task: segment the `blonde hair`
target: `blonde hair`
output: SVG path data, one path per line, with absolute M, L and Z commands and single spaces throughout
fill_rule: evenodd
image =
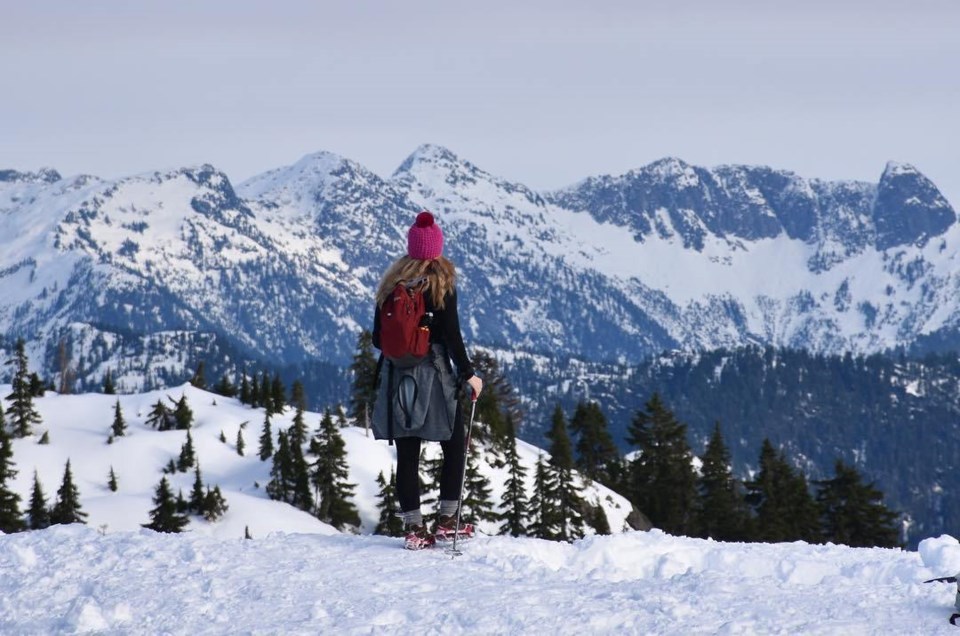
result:
M 454 289 L 456 276 L 455 268 L 452 262 L 442 256 L 428 260 L 414 259 L 405 254 L 398 259 L 387 269 L 382 278 L 376 293 L 376 303 L 379 308 L 396 286 L 401 283 L 414 283 L 419 279 L 424 279 L 423 285 L 437 309 L 443 309 L 446 295 Z

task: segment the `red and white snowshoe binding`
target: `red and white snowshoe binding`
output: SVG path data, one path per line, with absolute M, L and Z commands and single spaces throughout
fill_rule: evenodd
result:
M 465 540 L 474 537 L 474 528 L 473 524 L 462 522 L 457 527 L 457 520 L 456 516 L 444 516 L 440 515 L 436 521 L 433 535 L 436 541 L 453 541 L 455 536 L 458 540 Z
M 420 550 L 432 547 L 435 543 L 434 536 L 428 532 L 425 526 L 413 525 L 407 528 L 407 532 L 404 539 L 404 548 L 408 550 Z

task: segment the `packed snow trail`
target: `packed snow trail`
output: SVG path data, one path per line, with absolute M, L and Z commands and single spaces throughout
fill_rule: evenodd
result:
M 951 536 L 927 541 L 919 553 L 885 549 L 858 549 L 803 544 L 730 544 L 670 536 L 657 531 L 588 538 L 571 544 L 501 537 L 479 537 L 464 545 L 464 555 L 453 559 L 441 550 L 412 552 L 401 549 L 401 540 L 375 536 L 276 534 L 250 540 L 224 540 L 196 534 L 164 535 L 148 531 L 102 534 L 83 525 L 0 536 L 0 634 L 104 633 L 109 634 L 318 634 L 419 633 L 423 634 L 610 633 L 704 634 L 713 633 L 857 634 L 866 633 L 957 634 L 946 620 L 952 611 L 953 586 L 921 583 L 953 566 L 960 548 Z

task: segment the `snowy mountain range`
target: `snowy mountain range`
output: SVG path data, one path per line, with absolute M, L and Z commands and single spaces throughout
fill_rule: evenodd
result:
M 446 253 L 458 264 L 466 341 L 498 351 L 630 363 L 669 349 L 701 350 L 758 343 L 829 353 L 882 351 L 895 347 L 948 348 L 960 343 L 960 230 L 954 210 L 931 182 L 911 165 L 888 163 L 877 184 L 822 181 L 764 167 L 728 166 L 706 169 L 669 158 L 619 176 L 594 177 L 557 192 L 540 192 L 493 176 L 442 147 L 422 145 L 386 180 L 351 161 L 325 152 L 307 156 L 295 164 L 267 172 L 234 187 L 226 175 L 207 165 L 107 180 L 84 175 L 66 178 L 49 169 L 34 173 L 0 170 L 0 336 L 28 339 L 31 353 L 51 373 L 59 370 L 56 342 L 65 341 L 71 366 L 90 386 L 112 367 L 127 391 L 151 386 L 184 361 L 161 354 L 175 343 L 201 349 L 212 342 L 231 357 L 287 365 L 313 360 L 342 365 L 350 360 L 360 328 L 370 327 L 372 291 L 383 268 L 405 249 L 405 231 L 420 208 L 433 210 L 446 234 Z

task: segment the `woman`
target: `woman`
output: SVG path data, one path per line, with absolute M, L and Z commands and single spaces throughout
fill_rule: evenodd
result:
M 475 374 L 463 342 L 458 315 L 454 265 L 442 255 L 444 234 L 428 211 L 419 214 L 407 234 L 407 253 L 392 264 L 383 276 L 377 291 L 372 344 L 381 350 L 381 310 L 400 284 L 412 294 L 422 293 L 429 330 L 429 351 L 423 360 L 410 366 L 382 359 L 373 423 L 375 438 L 396 441 L 397 453 L 396 491 L 406 534 L 405 548 L 420 549 L 433 544 L 435 538 L 451 538 L 456 534 L 469 536 L 473 530 L 467 523 L 457 528 L 457 516 L 465 462 L 464 424 L 457 394 L 457 387 L 469 388 L 474 398 L 480 395 L 483 381 Z M 443 460 L 440 478 L 439 511 L 432 532 L 427 529 L 420 508 L 419 458 L 422 440 L 442 442 Z M 456 383 L 450 360 L 456 367 Z

